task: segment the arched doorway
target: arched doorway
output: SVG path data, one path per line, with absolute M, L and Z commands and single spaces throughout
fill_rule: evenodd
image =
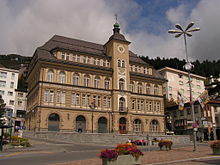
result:
M 126 127 L 126 118 L 122 117 L 121 117 L 119 121 L 119 133 L 124 134 L 128 133 L 127 132 Z
M 98 133 L 107 133 L 108 132 L 107 127 L 107 119 L 104 117 L 100 117 L 98 121 Z
M 53 113 L 49 115 L 48 120 L 48 131 L 59 131 L 59 124 L 60 118 L 58 114 L 54 113 Z
M 77 116 L 76 121 L 76 131 L 79 132 L 86 132 L 86 120 L 84 116 L 80 115 L 81 116 Z

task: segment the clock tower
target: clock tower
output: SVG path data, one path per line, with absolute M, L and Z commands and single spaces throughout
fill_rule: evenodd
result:
M 130 85 L 129 54 L 129 47 L 130 42 L 126 40 L 124 36 L 120 33 L 120 27 L 118 23 L 116 22 L 113 29 L 113 34 L 105 45 L 107 55 L 111 57 L 111 67 L 113 70 L 112 83 L 112 87 L 113 91 L 112 94 L 113 102 L 112 100 L 113 105 L 112 105 L 114 113 L 118 113 L 120 115 L 117 115 L 118 119 L 114 122 L 120 121 L 120 117 L 126 117 L 128 113 L 129 102 L 130 98 L 129 83 Z M 118 131 L 118 128 L 116 128 L 116 131 Z

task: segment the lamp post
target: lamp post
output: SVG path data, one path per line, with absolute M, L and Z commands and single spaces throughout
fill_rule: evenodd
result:
M 190 94 L 190 102 L 192 114 L 192 118 L 194 124 L 195 122 L 194 105 L 192 95 L 192 90 L 191 79 L 191 75 L 190 71 L 192 70 L 194 66 L 189 62 L 187 49 L 187 45 L 186 36 L 190 37 L 192 36 L 191 32 L 199 31 L 201 29 L 197 27 L 197 28 L 190 29 L 194 24 L 192 21 L 186 28 L 184 31 L 180 24 L 176 24 L 175 27 L 179 30 L 169 30 L 168 33 L 175 34 L 176 34 L 175 37 L 177 38 L 183 35 L 184 37 L 184 41 L 186 57 L 186 63 L 184 67 L 184 68 L 188 73 L 189 86 Z M 192 151 L 196 151 L 196 132 L 194 128 L 193 129 L 193 138 L 194 150 Z
M 90 106 L 89 104 L 89 106 L 92 111 L 92 134 L 94 129 L 93 126 L 93 120 L 94 116 L 93 115 L 93 111 L 94 111 L 96 107 L 95 102 L 92 102 Z

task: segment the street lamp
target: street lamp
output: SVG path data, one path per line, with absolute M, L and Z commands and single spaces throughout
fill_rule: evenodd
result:
M 92 111 L 92 134 L 94 129 L 93 126 L 93 119 L 94 115 L 93 117 L 93 112 L 97 106 L 96 106 L 95 102 L 92 102 L 90 106 L 89 104 L 89 106 Z
M 194 67 L 193 64 L 190 63 L 188 58 L 187 45 L 186 36 L 190 37 L 192 36 L 191 32 L 199 31 L 201 29 L 197 27 L 197 28 L 190 29 L 194 24 L 194 22 L 191 22 L 186 28 L 184 31 L 182 27 L 180 26 L 182 25 L 176 24 L 175 27 L 179 30 L 169 30 L 168 33 L 175 34 L 176 34 L 175 37 L 177 38 L 183 35 L 184 37 L 184 41 L 186 57 L 186 62 L 187 62 L 184 67 L 184 68 L 188 73 L 189 84 L 190 94 L 190 102 L 192 113 L 192 118 L 194 124 L 195 122 L 194 106 L 192 95 L 192 91 L 191 80 L 191 76 L 190 72 L 193 68 Z M 194 128 L 193 129 L 193 134 L 194 150 L 192 151 L 196 151 L 196 132 Z

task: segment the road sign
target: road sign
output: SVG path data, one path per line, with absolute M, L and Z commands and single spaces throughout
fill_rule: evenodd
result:
M 203 123 L 204 127 L 208 127 L 208 121 L 203 121 Z

